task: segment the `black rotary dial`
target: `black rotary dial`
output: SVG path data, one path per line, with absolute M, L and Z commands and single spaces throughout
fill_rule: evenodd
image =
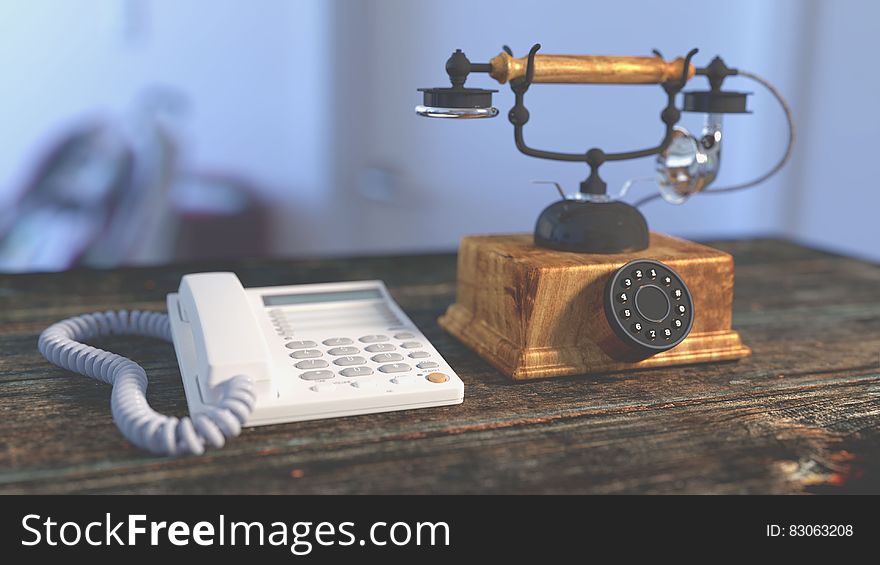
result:
M 630 262 L 619 269 L 608 282 L 605 293 L 605 313 L 611 328 L 624 343 L 641 354 L 650 355 L 671 349 L 685 339 L 693 325 L 693 304 L 690 292 L 681 277 L 669 267 L 657 261 L 644 259 Z

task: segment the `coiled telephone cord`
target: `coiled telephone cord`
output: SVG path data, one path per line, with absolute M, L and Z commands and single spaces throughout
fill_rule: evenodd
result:
M 131 359 L 82 343 L 95 337 L 111 335 L 134 335 L 151 337 L 171 341 L 170 321 L 166 313 L 119 310 L 80 315 L 53 324 L 42 332 L 38 341 L 38 348 L 47 360 L 58 366 L 112 385 L 111 408 L 114 421 L 123 435 L 136 446 L 160 455 L 203 454 L 206 446 L 222 447 L 227 439 L 239 435 L 242 426 L 252 411 L 256 399 L 252 381 L 244 375 L 236 376 L 220 385 L 219 400 L 203 412 L 181 419 L 161 414 L 152 409 L 146 399 L 148 381 L 145 370 Z

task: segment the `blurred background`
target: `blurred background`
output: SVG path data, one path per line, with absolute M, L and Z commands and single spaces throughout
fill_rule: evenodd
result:
M 486 62 L 508 43 L 519 57 L 538 41 L 546 53 L 647 55 L 656 47 L 670 60 L 698 46 L 697 67 L 720 53 L 729 65 L 763 75 L 776 85 L 791 103 L 800 134 L 791 163 L 777 176 L 755 189 L 727 195 L 699 195 L 679 207 L 657 200 L 642 208 L 652 229 L 690 238 L 784 237 L 860 258 L 880 260 L 876 169 L 880 82 L 873 53 L 880 2 L 851 0 L 604 2 L 549 0 L 447 0 L 441 4 L 409 0 L 175 0 L 94 0 L 86 2 L 31 0 L 0 3 L 0 271 L 60 270 L 78 265 L 109 266 L 244 256 L 298 257 L 454 250 L 463 234 L 531 231 L 539 211 L 558 197 L 553 187 L 532 184 L 532 180 L 554 180 L 573 193 L 588 173 L 584 165 L 537 160 L 517 153 L 506 114 L 513 94 L 484 75 L 472 75 L 467 85 L 501 90 L 494 99 L 503 115 L 493 120 L 426 120 L 412 112 L 421 99 L 415 88 L 447 85 L 444 63 L 454 48 L 462 48 L 473 62 Z M 611 152 L 655 145 L 663 133 L 658 115 L 666 100 L 661 88 L 654 86 L 535 85 L 526 98 L 532 117 L 526 133 L 532 147 L 580 152 L 596 145 Z M 716 186 L 747 180 L 771 167 L 785 148 L 785 117 L 768 92 L 743 78 L 731 78 L 725 88 L 752 91 L 749 115 L 726 118 L 723 166 Z M 604 165 L 602 173 L 613 193 L 628 179 L 653 174 L 652 158 Z M 656 185 L 638 184 L 626 198 L 632 202 L 656 191 Z M 699 132 L 703 116 L 685 114 L 681 124 Z M 688 88 L 706 88 L 699 77 Z

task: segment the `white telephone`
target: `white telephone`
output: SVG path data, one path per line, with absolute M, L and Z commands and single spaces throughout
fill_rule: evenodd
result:
M 200 273 L 183 276 L 178 293 L 167 295 L 168 313 L 116 311 L 83 315 L 51 325 L 40 335 L 39 348 L 48 360 L 64 368 L 113 384 L 111 402 L 114 418 L 122 433 L 137 446 L 162 454 L 202 453 L 206 445 L 220 447 L 242 427 L 462 403 L 464 383 L 396 304 L 381 281 L 334 283 L 244 289 L 234 273 Z M 107 334 L 135 334 L 163 338 L 174 343 L 191 416 L 180 420 L 155 413 L 146 402 L 147 377 L 142 367 L 127 358 L 86 345 L 80 341 Z

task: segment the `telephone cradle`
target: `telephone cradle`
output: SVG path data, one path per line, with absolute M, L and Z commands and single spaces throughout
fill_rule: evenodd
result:
M 531 234 L 475 236 L 464 237 L 459 250 L 456 301 L 439 320 L 440 325 L 508 377 L 521 380 L 741 359 L 752 353 L 731 326 L 734 276 L 732 256 L 707 246 L 652 232 L 647 250 L 612 254 L 575 253 L 536 247 Z

